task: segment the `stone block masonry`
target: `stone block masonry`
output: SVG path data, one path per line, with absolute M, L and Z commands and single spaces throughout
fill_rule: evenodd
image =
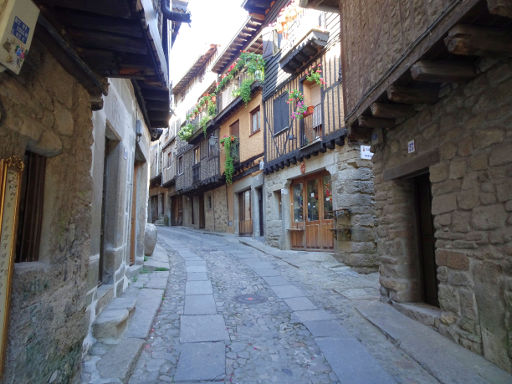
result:
M 60 65 L 36 39 L 19 77 L 6 72 L 0 73 L 0 104 L 1 108 L 0 133 L 0 158 L 16 155 L 23 158 L 26 149 L 47 157 L 46 166 L 43 217 L 39 261 L 15 264 L 13 280 L 7 352 L 3 383 L 69 383 L 77 372 L 82 352 L 82 342 L 87 332 L 86 299 L 87 262 L 90 245 L 90 209 L 92 194 L 91 163 L 92 127 L 89 95 L 81 85 L 60 66 Z
M 435 241 L 435 256 L 440 314 L 433 324 L 436 329 L 468 349 L 480 353 L 505 370 L 512 371 L 512 182 L 512 60 L 501 60 L 470 82 L 456 86 L 436 104 L 425 108 L 396 128 L 385 132 L 384 144 L 378 148 L 374 160 L 376 199 L 378 223 L 378 253 L 381 264 L 380 272 L 381 292 L 386 301 L 422 301 L 422 279 L 420 274 L 416 232 L 416 214 L 414 210 L 414 186 L 409 178 L 384 181 L 384 171 L 407 163 L 426 153 L 438 150 L 439 162 L 428 166 L 432 195 L 432 211 Z M 408 155 L 407 142 L 415 139 L 416 152 Z

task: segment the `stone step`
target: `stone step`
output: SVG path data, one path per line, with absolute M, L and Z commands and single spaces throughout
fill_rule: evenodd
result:
M 130 314 L 129 310 L 125 308 L 115 309 L 106 308 L 96 319 L 93 325 L 93 336 L 97 339 L 107 342 L 119 338 L 122 334 L 126 327 L 128 319 Z
M 111 301 L 114 296 L 114 288 L 112 284 L 103 284 L 97 288 L 96 296 L 96 300 L 95 312 L 96 316 L 99 316 L 103 310 Z

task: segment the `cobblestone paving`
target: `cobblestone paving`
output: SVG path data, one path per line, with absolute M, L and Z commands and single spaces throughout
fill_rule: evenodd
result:
M 134 370 L 130 383 L 175 383 L 181 380 L 198 383 L 215 381 L 219 382 L 247 384 L 258 383 L 300 384 L 313 383 L 340 383 L 340 377 L 345 377 L 342 383 L 439 383 L 420 366 L 390 343 L 384 336 L 357 313 L 352 306 L 360 300 L 375 300 L 378 296 L 377 274 L 360 275 L 339 263 L 327 253 L 285 252 L 277 250 L 266 253 L 240 243 L 239 238 L 197 232 L 182 228 L 159 228 L 159 242 L 169 253 L 171 271 L 165 296 L 150 335 Z M 228 336 L 213 336 L 208 341 L 208 334 L 192 335 L 198 338 L 186 340 L 187 336 L 180 327 L 192 319 L 213 318 L 220 315 Z M 364 355 L 362 361 L 336 361 L 325 347 L 327 343 L 343 349 L 343 340 L 363 346 Z M 375 368 L 381 378 L 371 382 L 345 375 L 350 372 L 347 367 L 357 369 L 359 363 L 370 371 Z M 211 284 L 216 309 L 211 307 L 210 292 L 207 288 L 208 280 Z M 219 346 L 224 346 L 224 360 L 219 359 Z M 246 295 L 250 300 L 235 300 L 239 295 Z M 206 366 L 205 361 L 211 352 L 211 366 Z M 194 381 L 194 371 L 204 374 Z M 341 338 L 314 338 L 333 335 Z M 218 375 L 219 364 L 223 369 L 223 375 Z M 205 346 L 215 347 L 209 352 Z

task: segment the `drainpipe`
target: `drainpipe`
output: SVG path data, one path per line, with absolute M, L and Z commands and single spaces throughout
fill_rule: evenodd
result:
M 183 12 L 185 13 L 176 12 L 172 11 L 170 7 L 170 1 L 168 0 L 162 0 L 161 5 L 161 11 L 165 19 L 177 22 L 186 23 L 190 23 L 191 21 L 190 12 Z

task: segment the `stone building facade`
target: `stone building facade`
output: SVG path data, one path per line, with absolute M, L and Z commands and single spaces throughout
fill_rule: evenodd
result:
M 265 224 L 264 231 L 266 243 L 284 249 L 297 249 L 333 251 L 340 260 L 362 272 L 371 272 L 377 270 L 376 245 L 374 231 L 375 212 L 374 208 L 372 162 L 366 158 L 362 158 L 360 142 L 348 141 L 343 119 L 342 82 L 340 74 L 340 17 L 337 12 L 301 8 L 298 1 L 279 1 L 265 5 L 265 26 L 263 30 L 263 55 L 266 61 L 265 78 L 262 95 L 263 105 L 265 144 L 264 179 Z M 290 99 L 297 90 L 301 93 L 306 104 L 315 108 L 312 113 L 299 118 L 293 117 L 297 102 Z M 244 5 L 249 11 L 258 9 L 260 3 L 249 1 Z M 308 75 L 317 70 L 322 82 L 308 79 Z
M 92 116 L 88 93 L 81 84 L 62 67 L 40 42 L 36 40 L 19 77 L 6 72 L 0 74 L 0 103 L 2 110 L 0 129 L 0 158 L 7 158 L 14 155 L 23 160 L 26 150 L 46 157 L 46 165 L 43 202 L 44 206 L 39 256 L 38 261 L 15 263 L 12 284 L 8 339 L 3 379 L 5 383 L 69 382 L 75 373 L 82 354 L 82 341 L 86 335 L 89 319 L 85 316 L 89 251 L 91 244 L 91 209 L 93 190 L 93 181 L 91 173 L 93 135 Z
M 511 7 L 507 2 L 475 1 L 433 1 L 428 12 L 424 12 L 425 3 L 396 4 L 384 13 L 380 1 L 371 1 L 364 5 L 354 1 L 339 1 L 339 8 L 344 17 L 342 30 L 343 54 L 345 120 L 351 139 L 368 139 L 373 145 L 374 154 L 375 195 L 377 211 L 377 245 L 382 299 L 408 315 L 427 324 L 461 345 L 480 354 L 501 368 L 512 372 L 511 232 L 512 122 L 510 109 L 512 77 L 512 65 L 505 48 L 499 46 L 504 34 L 510 36 Z M 380 34 L 381 27 L 390 30 L 390 34 Z M 376 49 L 360 49 L 363 44 Z
M 412 118 L 386 133 L 385 145 L 375 155 L 375 182 L 378 219 L 378 250 L 381 260 L 380 279 L 383 297 L 394 302 L 420 302 L 424 300 L 422 279 L 418 263 L 416 234 L 409 229 L 415 227 L 414 196 L 414 179 L 385 180 L 385 171 L 424 156 L 435 154 L 436 161 L 428 166 L 432 198 L 432 212 L 435 240 L 435 258 L 439 312 L 433 311 L 427 316 L 429 324 L 465 347 L 479 353 L 507 370 L 512 371 L 512 346 L 510 340 L 512 329 L 512 269 L 510 249 L 512 238 L 512 115 L 509 107 L 512 102 L 512 61 L 506 60 L 491 63 L 481 63 L 482 74 L 470 82 L 450 90 L 437 104 L 422 111 Z M 416 150 L 415 155 L 407 154 L 407 142 L 414 139 Z
M 17 194 L 19 201 L 4 200 L 7 195 L 0 187 L 0 216 L 10 227 L 0 225 L 1 277 L 2 317 L 9 320 L 2 330 L 0 381 L 4 383 L 68 383 L 77 381 L 81 358 L 93 341 L 91 323 L 111 299 L 122 294 L 128 283 L 128 266 L 142 263 L 144 229 L 146 220 L 149 167 L 149 142 L 157 136 L 158 128 L 168 124 L 169 110 L 161 107 L 169 104 L 166 41 L 175 37 L 168 36 L 168 21 L 161 9 L 153 9 L 153 2 L 145 2 L 141 10 L 128 1 L 102 5 L 95 1 L 59 3 L 57 11 L 54 3 L 35 0 L 40 11 L 31 46 L 19 75 L 9 71 L 0 72 L 0 164 L 16 164 L 20 180 L 0 176 L 8 191 Z M 111 35 L 102 22 L 107 14 L 116 26 L 117 49 L 111 49 L 103 44 Z M 127 45 L 140 47 L 128 60 L 118 50 Z M 75 26 L 83 21 L 87 17 L 86 27 L 77 37 Z M 0 1 L 0 13 L 2 17 L 7 5 Z M 137 61 L 137 71 L 133 71 L 131 59 Z M 96 50 L 91 58 L 87 49 Z

